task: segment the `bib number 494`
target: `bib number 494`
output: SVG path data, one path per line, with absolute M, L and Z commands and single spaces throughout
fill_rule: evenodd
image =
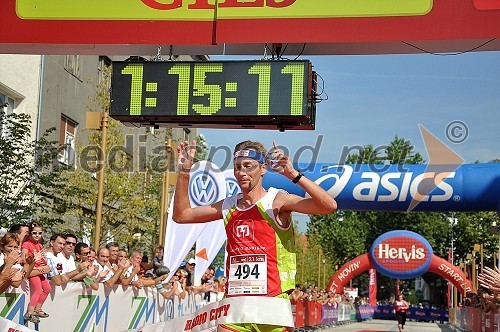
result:
M 247 264 L 242 264 L 244 265 L 238 265 L 234 275 L 239 279 L 246 279 L 252 276 L 256 279 L 259 279 L 259 274 L 260 276 L 259 269 L 259 265 L 257 264 L 253 265 L 253 267 Z

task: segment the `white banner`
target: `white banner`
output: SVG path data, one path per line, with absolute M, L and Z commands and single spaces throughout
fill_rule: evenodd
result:
M 207 224 L 179 224 L 173 221 L 172 216 L 173 205 L 174 199 L 172 198 L 168 213 L 164 249 L 164 265 L 168 267 L 171 272 L 168 277 L 164 282 L 165 283 L 169 281 L 179 267 L 181 263 L 193 246 L 200 234 L 205 228 Z
M 201 206 L 213 204 L 225 198 L 226 196 L 226 187 L 224 175 L 216 165 L 208 161 L 201 161 L 193 166 L 194 171 L 191 172 L 189 191 L 191 206 Z M 196 242 L 195 259 L 196 264 L 194 274 L 194 285 L 200 285 L 202 276 L 210 265 L 222 246 L 226 239 L 226 235 L 223 221 L 221 219 L 214 221 L 205 223 L 205 227 Z
M 207 233 L 206 229 L 211 223 L 181 224 L 176 223 L 172 218 L 173 203 L 175 199 L 172 199 L 168 212 L 164 249 L 164 263 L 172 272 L 165 281 L 166 283 L 171 278 L 183 260 L 189 252 L 201 234 L 210 234 L 211 228 Z M 207 161 L 201 161 L 193 165 L 190 175 L 190 180 L 188 190 L 189 199 L 192 207 L 213 204 L 225 197 L 225 189 L 224 178 L 216 165 Z M 211 262 L 206 263 L 196 258 L 196 263 L 194 281 L 199 284 L 201 277 Z
M 43 305 L 43 310 L 49 314 L 49 318 L 41 318 L 39 324 L 27 323 L 28 327 L 41 332 L 65 331 L 84 332 L 113 332 L 134 329 L 147 324 L 155 324 L 161 321 L 170 320 L 193 313 L 200 307 L 202 300 L 201 295 L 188 295 L 185 299 L 181 300 L 176 296 L 170 299 L 165 299 L 161 296 L 157 296 L 157 291 L 155 287 L 149 287 L 142 289 L 138 289 L 131 287 L 115 286 L 111 288 L 105 288 L 101 283 L 98 291 L 89 290 L 80 282 L 71 282 L 62 287 L 53 287 L 51 293 Z M 30 297 L 28 288 L 24 285 L 18 289 L 12 288 L 0 295 L 0 314 L 15 325 L 24 325 L 24 317 Z M 7 331 L 10 326 L 6 329 L 0 327 L 1 332 Z M 19 329 L 13 331 L 33 331 L 29 329 L 24 330 Z
M 196 255 L 195 259 L 196 263 L 195 270 L 195 285 L 201 284 L 201 278 L 206 270 L 215 258 L 223 244 L 224 244 L 227 238 L 223 220 L 219 218 L 219 220 L 208 223 L 196 243 Z
M 158 295 L 155 287 L 140 289 L 130 287 L 116 286 L 107 289 L 101 284 L 98 291 L 89 290 L 80 282 L 71 282 L 63 287 L 53 287 L 42 309 L 49 314 L 49 318 L 42 318 L 39 324 L 28 323 L 28 328 L 24 327 L 24 318 L 29 300 L 29 291 L 25 285 L 17 289 L 11 288 L 0 295 L 0 313 L 6 320 L 0 322 L 0 331 L 14 331 L 32 332 L 31 328 L 38 331 L 111 332 L 128 330 L 135 331 L 163 331 L 167 332 L 188 331 L 203 331 L 220 323 L 234 323 L 251 322 L 284 326 L 293 326 L 290 301 L 278 298 L 260 297 L 242 297 L 230 298 L 201 307 L 203 302 L 200 295 L 189 295 L 181 301 L 176 295 L 168 300 Z
M 0 317 L 0 331 L 7 332 L 37 332 L 34 330 L 30 329 L 23 325 L 14 323 L 15 322 L 6 319 L 2 317 Z
M 156 324 L 143 326 L 137 329 L 128 330 L 128 332 L 162 332 L 183 331 L 200 332 L 210 330 L 214 328 L 219 324 L 230 323 L 255 323 L 289 327 L 293 327 L 294 323 L 292 314 L 290 301 L 281 298 L 246 296 L 248 297 L 239 297 L 227 298 L 221 301 L 209 304 L 192 314 L 175 319 L 171 321 L 167 321 Z

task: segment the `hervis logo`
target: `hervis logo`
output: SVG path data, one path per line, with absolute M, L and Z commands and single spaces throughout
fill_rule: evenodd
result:
M 155 323 L 156 301 L 148 299 L 146 296 L 133 296 L 132 299 L 132 308 L 136 308 L 133 316 L 129 324 L 128 329 L 135 329 L 142 325 Z
M 24 293 L 2 293 L 0 296 L 0 302 L 3 306 L 0 312 L 0 316 L 12 321 L 17 322 L 20 324 L 24 324 L 24 315 L 26 304 L 26 297 Z
M 370 252 L 372 261 L 378 271 L 384 275 L 396 279 L 411 279 L 420 276 L 428 270 L 432 258 L 433 252 L 432 248 L 426 239 L 416 233 L 408 231 L 397 230 L 386 233 L 377 238 L 372 245 Z
M 92 328 L 99 326 L 101 331 L 106 332 L 107 328 L 109 305 L 109 298 L 105 297 L 104 301 L 100 305 L 100 296 L 96 295 L 79 295 L 77 302 L 77 309 L 83 308 L 83 311 L 77 324 L 73 330 L 74 332 L 78 331 L 79 332 L 88 331 L 90 326 Z

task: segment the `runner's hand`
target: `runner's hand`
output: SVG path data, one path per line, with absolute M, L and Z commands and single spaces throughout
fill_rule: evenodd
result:
M 194 163 L 194 159 L 196 152 L 196 142 L 194 139 L 191 144 L 187 141 L 182 142 L 178 145 L 177 150 L 178 158 L 177 162 L 179 172 L 189 172 L 191 168 Z
M 270 168 L 274 171 L 287 177 L 291 179 L 295 178 L 297 175 L 297 171 L 293 167 L 291 159 L 286 155 L 284 153 L 279 147 L 275 141 L 273 141 L 273 147 L 268 151 L 266 156 L 268 159 L 268 164 Z

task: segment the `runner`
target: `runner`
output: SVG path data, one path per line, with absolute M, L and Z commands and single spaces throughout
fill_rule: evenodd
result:
M 408 303 L 404 300 L 403 294 L 399 294 L 397 299 L 394 303 L 394 310 L 398 324 L 398 328 L 400 332 L 404 330 L 404 326 L 406 322 L 406 314 L 409 307 Z
M 188 188 L 191 168 L 194 162 L 196 144 L 185 141 L 178 146 L 178 177 L 174 199 L 173 220 L 179 223 L 202 223 L 224 218 L 227 237 L 227 249 L 228 255 L 226 267 L 227 285 L 225 292 L 225 297 L 245 296 L 249 295 L 288 298 L 288 294 L 294 289 L 296 269 L 293 226 L 291 222 L 291 212 L 298 212 L 308 214 L 326 214 L 334 212 L 337 208 L 335 200 L 325 191 L 294 168 L 290 159 L 278 147 L 274 141 L 273 147 L 268 153 L 262 143 L 247 141 L 237 144 L 234 150 L 234 174 L 242 193 L 227 198 L 212 205 L 191 208 L 188 195 Z M 304 189 L 309 196 L 305 198 L 274 188 L 264 189 L 262 185 L 263 177 L 268 167 Z M 284 327 L 247 322 L 246 324 L 226 324 L 218 326 L 218 331 L 266 332 L 285 331 Z

